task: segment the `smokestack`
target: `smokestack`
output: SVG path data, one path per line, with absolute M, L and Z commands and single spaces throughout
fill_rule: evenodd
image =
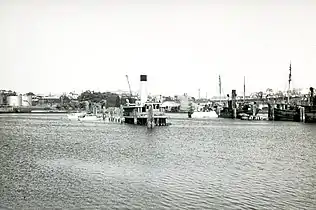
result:
M 147 75 L 140 75 L 140 100 L 142 105 L 144 105 L 144 104 L 147 100 L 148 96 L 147 83 Z

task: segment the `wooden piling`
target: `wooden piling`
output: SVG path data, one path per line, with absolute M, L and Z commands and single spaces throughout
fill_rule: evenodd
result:
M 300 107 L 300 121 L 304 123 L 305 123 L 305 107 Z
M 235 108 L 233 108 L 233 118 L 236 119 L 237 117 L 237 109 Z
M 256 114 L 256 107 L 257 109 L 256 104 L 254 104 L 253 107 L 252 111 L 253 110 L 252 116 L 253 115 L 255 118 Z

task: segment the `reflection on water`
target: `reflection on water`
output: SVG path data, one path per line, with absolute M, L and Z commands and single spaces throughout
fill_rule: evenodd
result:
M 205 120 L 186 119 L 185 115 L 171 119 L 172 125 L 167 127 L 157 127 L 153 130 L 148 130 L 144 127 L 104 123 L 91 123 L 69 122 L 61 115 L 28 115 L 0 115 L 0 176 L 1 188 L 0 207 L 19 209 L 52 208 L 100 208 L 111 209 L 115 208 L 144 209 L 310 209 L 316 209 L 316 193 L 315 189 L 316 179 L 316 125 L 296 123 L 259 121 L 253 122 L 223 119 Z

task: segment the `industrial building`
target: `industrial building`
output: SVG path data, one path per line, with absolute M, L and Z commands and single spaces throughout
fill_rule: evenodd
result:
M 4 94 L 0 94 L 0 105 L 3 105 L 13 107 L 28 107 L 32 106 L 32 96 L 28 95 L 24 95 L 20 94 L 16 95 L 11 95 L 7 96 Z

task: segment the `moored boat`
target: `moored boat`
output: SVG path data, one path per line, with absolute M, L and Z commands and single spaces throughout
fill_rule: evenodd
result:
M 309 105 L 303 106 L 301 107 L 304 108 L 304 113 L 301 114 L 305 114 L 305 119 L 304 121 L 308 123 L 315 123 L 316 121 L 316 96 L 314 96 L 314 88 L 312 87 L 310 87 L 310 101 Z
M 161 102 L 158 102 L 148 101 L 147 84 L 147 75 L 140 75 L 141 88 L 140 89 L 140 100 L 136 101 L 136 103 L 132 104 L 127 101 L 127 105 L 125 106 L 121 106 L 122 112 L 121 114 L 124 122 L 128 124 L 142 125 L 146 125 L 149 127 L 147 128 L 152 128 L 156 126 L 160 126 L 167 125 L 167 118 L 168 118 L 165 114 L 165 110 Z
M 77 113 L 73 113 L 67 114 L 67 118 L 70 120 L 78 120 L 79 117 L 83 117 L 84 116 L 88 113 L 84 112 L 75 112 Z
M 84 122 L 88 121 L 92 122 L 90 121 L 102 121 L 104 120 L 102 116 L 95 115 L 91 114 L 85 114 L 87 115 L 80 116 L 78 117 L 78 121 Z
M 196 119 L 205 119 L 214 118 L 218 118 L 218 116 L 216 112 L 212 110 L 211 111 L 207 111 L 199 112 L 194 111 L 192 115 L 191 114 L 191 118 Z

